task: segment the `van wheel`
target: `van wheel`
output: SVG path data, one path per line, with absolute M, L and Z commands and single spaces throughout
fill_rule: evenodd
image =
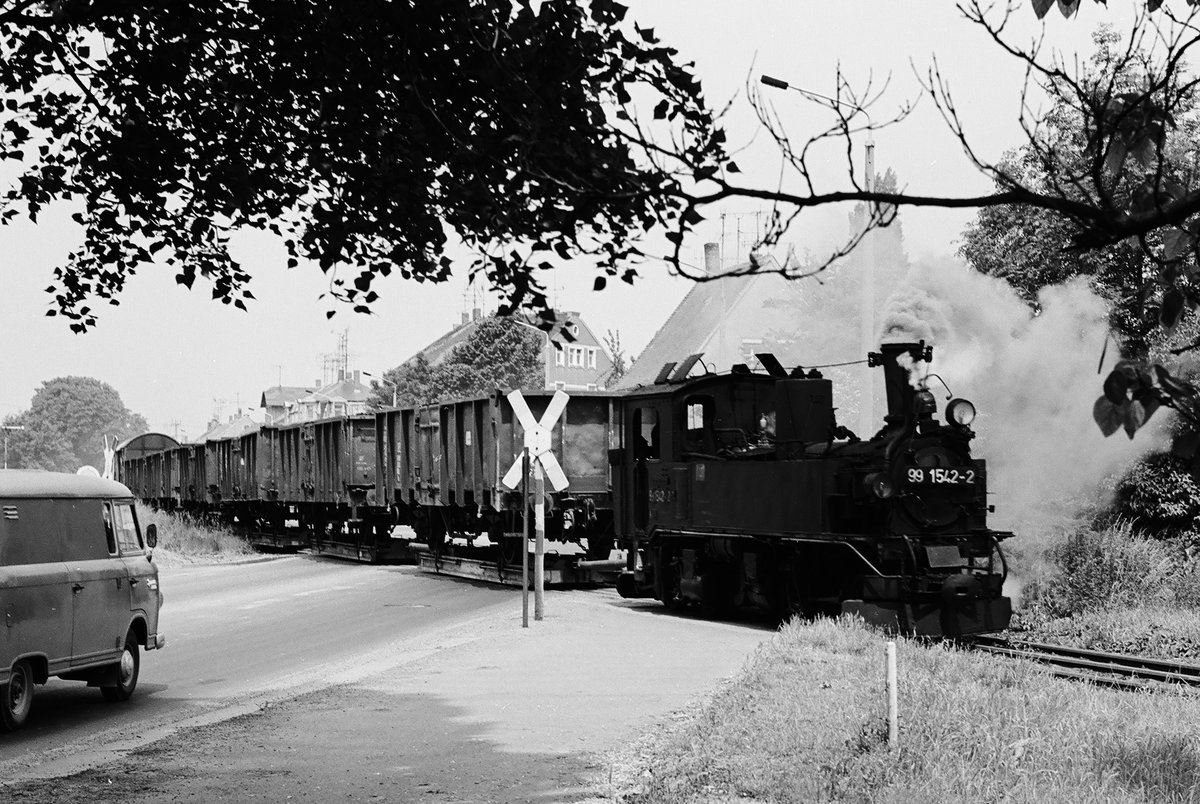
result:
M 31 709 L 34 692 L 34 681 L 31 667 L 28 661 L 22 659 L 13 666 L 9 683 L 0 687 L 0 698 L 3 704 L 0 708 L 0 731 L 12 731 L 21 727 L 27 719 Z
M 122 654 L 116 668 L 118 681 L 117 686 L 101 686 L 101 692 L 105 699 L 111 702 L 118 702 L 128 700 L 135 690 L 139 674 L 140 664 L 138 645 L 134 635 L 131 631 L 127 636 Z

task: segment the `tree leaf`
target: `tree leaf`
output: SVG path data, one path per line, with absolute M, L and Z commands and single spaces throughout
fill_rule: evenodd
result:
M 1105 437 L 1109 437 L 1120 429 L 1124 422 L 1125 417 L 1123 407 L 1113 404 L 1106 396 L 1102 396 L 1097 399 L 1093 409 L 1093 417 Z
M 1125 143 L 1119 138 L 1114 136 L 1110 141 L 1105 157 L 1105 169 L 1114 176 L 1118 176 L 1122 170 L 1127 151 Z
M 1043 19 L 1051 7 L 1055 4 L 1055 0 L 1031 0 L 1033 8 L 1038 19 Z
M 1106 378 L 1103 384 L 1104 397 L 1114 404 L 1123 404 L 1128 398 L 1129 378 L 1121 371 L 1115 368 Z
M 1164 293 L 1160 308 L 1159 317 L 1160 325 L 1169 333 L 1174 330 L 1179 321 L 1185 306 L 1185 300 L 1183 292 L 1177 287 L 1173 285 Z
M 607 282 L 606 277 L 600 276 L 595 278 L 594 282 L 593 291 L 600 291 L 605 289 Z
M 1136 400 L 1131 400 L 1124 408 L 1123 425 L 1129 439 L 1132 440 L 1137 430 L 1145 423 L 1147 417 L 1143 404 Z

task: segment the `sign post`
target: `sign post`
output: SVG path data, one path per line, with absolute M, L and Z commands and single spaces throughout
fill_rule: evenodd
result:
M 522 625 L 525 629 L 529 627 L 529 575 L 528 544 L 529 540 L 528 501 L 528 480 L 530 461 L 529 448 L 523 448 L 521 456 L 522 472 L 521 480 L 522 490 L 521 498 L 523 503 L 522 518 L 523 535 L 522 540 Z
M 534 472 L 534 513 L 535 535 L 534 585 L 535 599 L 535 620 L 542 620 L 544 615 L 545 493 L 545 481 L 548 477 L 555 491 L 561 491 L 570 484 L 551 449 L 553 426 L 561 415 L 570 397 L 561 390 L 556 391 L 540 421 L 534 417 L 519 388 L 508 394 L 507 398 L 517 420 L 524 429 L 524 450 L 501 480 L 502 485 L 513 491 L 520 484 L 525 492 L 523 518 L 524 525 L 523 564 L 523 625 L 528 626 L 528 579 L 525 571 L 528 561 L 528 473 L 531 467 Z

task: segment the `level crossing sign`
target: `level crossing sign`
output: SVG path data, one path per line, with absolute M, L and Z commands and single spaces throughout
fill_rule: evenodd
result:
M 517 420 L 524 429 L 524 446 L 529 452 L 530 460 L 536 472 L 540 469 L 549 480 L 555 491 L 561 491 L 568 486 L 569 481 L 551 449 L 553 427 L 563 412 L 570 396 L 562 390 L 556 391 L 540 420 L 535 417 L 519 389 L 508 393 L 507 398 Z M 518 456 L 501 481 L 504 486 L 515 491 L 520 485 L 523 474 L 523 456 Z

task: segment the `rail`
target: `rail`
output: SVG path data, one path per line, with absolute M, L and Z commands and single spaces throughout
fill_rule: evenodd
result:
M 1123 689 L 1147 689 L 1156 684 L 1181 684 L 1200 687 L 1200 666 L 1146 657 L 1075 648 L 1044 643 L 1016 642 L 992 635 L 977 635 L 964 641 L 969 647 L 992 654 L 1033 661 L 1051 666 L 1054 676 Z

